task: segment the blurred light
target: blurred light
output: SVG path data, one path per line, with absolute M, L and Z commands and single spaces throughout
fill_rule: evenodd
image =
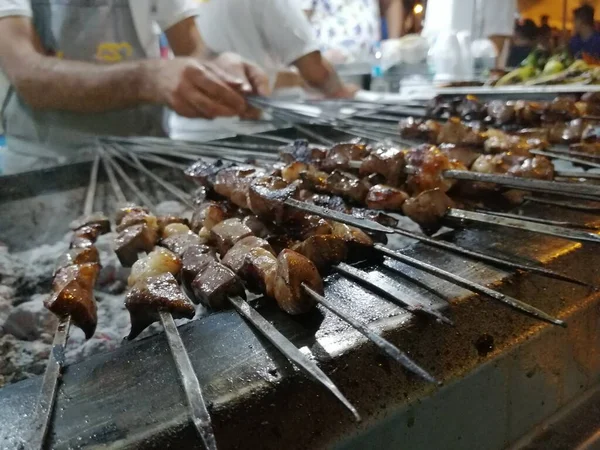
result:
M 418 3 L 414 5 L 413 12 L 416 14 L 421 14 L 423 12 L 423 8 L 422 4 Z

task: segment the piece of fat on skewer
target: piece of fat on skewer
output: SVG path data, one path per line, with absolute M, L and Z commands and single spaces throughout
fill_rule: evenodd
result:
M 125 305 L 130 314 L 131 330 L 127 339 L 132 340 L 151 324 L 160 320 L 160 312 L 170 313 L 175 320 L 183 318 L 192 319 L 195 314 L 195 307 L 182 292 L 173 274 L 167 272 L 161 274 L 140 279 L 135 283 L 126 295 Z
M 86 226 L 93 226 L 99 229 L 100 234 L 104 234 L 110 232 L 110 220 L 101 212 L 94 212 L 90 214 L 80 217 L 74 220 L 69 224 L 69 228 L 74 231 L 78 230 Z
M 182 267 L 182 261 L 176 254 L 165 248 L 159 247 L 154 247 L 156 248 L 142 258 L 139 259 L 132 265 L 131 272 L 128 278 L 128 286 L 132 286 L 148 277 L 158 276 L 163 273 L 170 273 L 174 275 L 178 274 Z
M 45 307 L 59 317 L 71 316 L 72 323 L 82 329 L 88 340 L 94 333 L 97 323 L 97 310 L 93 292 L 93 288 L 100 270 L 100 265 L 94 262 L 68 266 L 61 269 L 55 274 L 52 287 L 52 294 L 44 302 Z

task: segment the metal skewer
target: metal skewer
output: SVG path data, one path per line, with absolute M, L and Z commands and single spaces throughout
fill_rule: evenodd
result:
M 587 212 L 590 213 L 596 213 L 600 212 L 600 203 L 598 206 L 588 205 L 566 201 L 555 200 L 543 198 L 541 197 L 525 196 L 524 200 L 536 203 L 548 205 L 557 206 L 564 208 Z
M 585 224 L 566 221 L 560 221 L 545 219 L 541 218 L 501 212 L 484 210 L 474 210 L 477 212 L 489 215 L 493 215 L 506 218 L 520 220 L 525 220 L 531 222 L 548 225 L 559 227 L 574 228 L 588 230 L 592 231 L 596 231 L 600 228 L 598 226 Z
M 571 162 L 584 166 L 596 168 L 600 168 L 600 163 L 598 163 L 583 159 L 570 156 L 564 154 L 559 152 L 555 152 L 538 150 L 530 150 L 531 154 L 539 155 Z
M 423 376 L 427 373 L 414 362 L 410 360 L 409 364 L 405 366 L 405 358 L 398 359 L 398 354 L 404 354 L 398 349 L 390 353 L 390 348 L 395 346 L 382 338 L 379 337 L 372 342 L 385 353 L 402 364 L 408 369 L 422 376 L 425 380 L 430 381 L 432 380 L 431 376 Z M 386 293 L 385 296 L 397 304 L 407 305 L 404 308 L 414 313 L 420 312 L 428 314 L 445 323 L 453 325 L 453 323 L 439 312 L 432 309 L 425 305 L 418 307 L 414 307 L 397 295 L 390 293 Z M 261 322 L 257 323 L 252 322 L 252 318 L 244 315 L 270 341 L 281 341 L 276 346 L 284 348 L 295 347 L 279 333 L 269 334 L 271 328 L 263 326 Z M 381 288 L 368 279 L 367 275 L 357 270 L 352 276 L 352 278 L 359 281 L 375 290 L 375 292 L 381 292 Z M 351 325 L 360 322 L 350 317 L 343 311 L 336 309 L 335 314 Z M 291 357 L 286 353 L 282 351 L 287 358 L 298 364 L 303 363 L 303 360 L 298 361 L 299 356 Z M 306 372 L 311 374 L 315 371 L 315 367 L 302 367 Z M 315 378 L 320 382 L 325 378 L 327 378 L 325 374 L 321 372 L 320 376 Z M 161 185 L 170 183 L 161 178 Z M 368 329 L 367 325 L 361 324 L 361 328 Z M 359 331 L 369 338 L 371 337 L 359 329 Z M 332 305 L 327 303 L 330 308 L 336 308 Z M 327 387 L 330 383 L 322 383 Z M 175 193 L 171 188 L 170 192 Z M 419 368 L 416 372 L 414 368 Z M 239 301 L 235 300 L 239 305 Z M 334 392 L 337 398 L 338 395 Z M 256 315 L 260 316 L 257 312 Z
M 542 320 L 555 325 L 566 327 L 566 323 L 559 319 L 553 317 L 538 309 L 509 296 L 496 291 L 478 283 L 473 282 L 457 275 L 411 257 L 391 250 L 384 246 L 376 243 L 374 248 L 389 257 L 425 271 L 431 274 L 469 290 L 489 297 L 538 319 Z M 390 270 L 399 271 L 399 269 L 387 266 Z
M 295 208 L 317 215 L 363 229 L 368 231 L 389 234 L 399 234 L 414 239 L 430 246 L 436 247 L 479 260 L 498 266 L 512 269 L 528 271 L 552 278 L 588 287 L 592 287 L 587 283 L 569 276 L 544 268 L 529 264 L 519 263 L 465 248 L 452 243 L 432 238 L 397 227 L 393 228 L 382 225 L 374 221 L 367 219 L 357 218 L 351 215 L 336 211 L 326 208 L 292 199 L 287 199 L 286 204 Z
M 60 318 L 55 331 L 53 342 L 43 379 L 41 389 L 35 409 L 33 421 L 32 435 L 29 444 L 32 449 L 43 449 L 54 408 L 58 386 L 64 365 L 65 348 L 67 343 L 70 329 L 71 318 L 69 315 Z M 97 177 L 100 158 L 98 154 L 93 162 L 90 174 L 90 179 L 84 203 L 83 214 L 88 215 L 92 213 L 97 183 Z
M 217 450 L 216 440 L 212 426 L 212 422 L 205 402 L 203 396 L 201 387 L 182 340 L 171 314 L 165 311 L 160 311 L 159 315 L 169 346 L 184 392 L 193 424 L 203 442 L 204 446 L 207 450 Z M 115 177 L 113 171 L 107 171 L 111 187 L 119 203 L 124 204 L 128 202 Z M 107 152 L 100 152 L 105 159 L 105 167 L 109 167 L 110 160 L 107 161 Z M 113 167 L 118 166 L 113 160 L 112 162 Z

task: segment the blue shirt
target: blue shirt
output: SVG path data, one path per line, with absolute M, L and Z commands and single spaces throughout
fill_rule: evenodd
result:
M 570 50 L 573 56 L 577 57 L 581 57 L 583 53 L 589 54 L 591 56 L 596 58 L 600 58 L 600 33 L 595 32 L 591 37 L 584 41 L 579 35 L 576 35 L 571 38 L 569 45 Z

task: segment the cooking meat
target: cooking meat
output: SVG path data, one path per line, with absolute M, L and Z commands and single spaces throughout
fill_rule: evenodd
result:
M 212 247 L 206 245 L 196 244 L 192 244 L 186 248 L 182 256 L 182 278 L 187 287 L 191 287 L 191 284 L 196 276 L 211 262 L 216 262 L 217 260 L 216 250 Z
M 239 272 L 240 276 L 245 280 L 247 288 L 253 292 L 262 293 L 270 297 L 274 297 L 275 280 L 277 272 L 277 259 L 271 250 L 259 247 L 254 247 L 248 251 L 243 264 Z
M 170 313 L 175 320 L 183 318 L 192 319 L 195 314 L 195 307 L 182 292 L 174 276 L 170 273 L 163 273 L 159 275 L 141 279 L 135 283 L 126 296 L 125 305 L 130 314 L 131 322 L 131 330 L 127 339 L 132 340 L 151 324 L 159 320 L 161 311 Z
M 288 208 L 285 204 L 286 200 L 294 196 L 298 190 L 298 183 L 289 184 L 281 178 L 277 177 L 266 177 L 254 180 L 250 185 L 248 191 L 248 205 L 250 210 L 255 214 L 267 221 L 278 223 L 283 223 Z
M 457 162 L 468 168 L 480 156 L 480 152 L 478 152 L 469 147 L 464 147 L 459 145 L 449 144 L 441 144 L 438 148 L 443 154 L 447 156 L 450 161 Z
M 224 256 L 227 252 L 235 243 L 244 238 L 252 235 L 252 230 L 242 223 L 241 219 L 237 218 L 230 218 L 214 226 L 211 231 L 211 240 L 215 245 L 220 255 Z
M 327 149 L 309 143 L 305 140 L 299 139 L 290 144 L 280 147 L 279 154 L 282 161 L 289 164 L 297 161 L 307 163 L 315 163 L 325 158 L 327 153 Z
M 371 174 L 379 174 L 383 176 L 388 184 L 392 186 L 399 186 L 405 181 L 405 161 L 404 152 L 399 148 L 391 146 L 378 146 L 362 161 L 359 173 L 362 177 Z
M 515 120 L 515 103 L 511 101 L 497 100 L 493 100 L 488 103 L 487 112 L 489 117 L 495 125 L 500 126 L 505 125 L 511 123 Z
M 401 211 L 403 203 L 409 198 L 409 195 L 397 188 L 390 186 L 380 184 L 371 187 L 366 198 L 366 204 L 368 208 L 395 211 Z
M 170 225 L 175 224 L 180 224 L 184 225 L 189 228 L 190 224 L 188 220 L 184 218 L 177 216 L 161 216 L 157 218 L 157 222 L 159 230 L 159 234 L 163 237 L 165 237 L 164 232 L 165 228 Z
M 399 121 L 399 129 L 401 137 L 408 139 L 423 140 L 433 144 L 437 142 L 437 138 L 440 132 L 442 126 L 438 121 L 428 120 L 424 121 L 421 119 L 417 119 L 412 117 L 408 117 Z
M 404 203 L 403 208 L 404 214 L 418 224 L 426 234 L 432 234 L 439 230 L 441 226 L 441 220 L 445 215 L 449 208 L 453 207 L 453 201 L 440 189 L 434 189 L 422 192 L 416 196 L 409 199 Z
M 59 317 L 70 315 L 72 320 L 75 325 L 82 329 L 87 340 L 93 335 L 97 324 L 97 316 L 96 303 L 93 294 L 93 290 L 100 268 L 99 263 L 82 263 L 84 264 L 71 265 L 61 269 L 55 274 L 52 287 L 52 294 L 44 302 L 45 307 Z
M 286 249 L 279 254 L 277 261 L 277 269 L 274 284 L 273 295 L 281 309 L 290 314 L 294 315 L 308 312 L 314 307 L 315 303 L 314 299 L 307 294 L 301 286 L 305 284 L 318 293 L 323 294 L 323 283 L 316 267 L 308 258 L 292 250 Z
M 282 168 L 281 172 L 281 176 L 288 184 L 301 179 L 301 173 L 309 170 L 313 165 L 303 162 L 299 161 L 295 161 L 288 164 Z
M 247 215 L 242 220 L 242 224 L 250 228 L 254 236 L 261 238 L 266 238 L 272 233 L 262 220 L 260 220 L 257 216 L 251 215 Z
M 235 166 L 235 163 L 227 161 L 219 160 L 214 162 L 210 162 L 200 159 L 190 166 L 184 171 L 185 175 L 200 185 L 205 187 L 211 189 L 215 181 L 216 176 L 219 171 Z
M 213 261 L 208 263 L 194 279 L 191 284 L 191 289 L 193 293 L 195 302 L 200 303 L 213 309 L 223 309 L 229 305 L 227 297 L 238 296 L 245 298 L 245 289 L 240 279 L 232 270 L 217 262 Z
M 191 245 L 200 245 L 204 244 L 208 241 L 202 238 L 198 235 L 190 231 L 185 233 L 175 234 L 161 240 L 160 243 L 161 246 L 169 250 L 179 257 L 181 257 L 187 248 Z
M 467 170 L 462 164 L 452 161 L 436 147 L 427 146 L 425 145 L 412 150 L 406 154 L 407 163 L 413 171 L 408 177 L 406 184 L 412 194 L 416 194 L 428 190 L 438 188 L 446 192 L 454 185 L 454 180 L 443 178 L 443 171 L 452 169 L 461 170 Z
M 366 181 L 352 174 L 335 170 L 327 177 L 326 181 L 327 191 L 335 195 L 338 195 L 358 203 L 364 203 L 367 194 L 370 187 Z
M 227 198 L 233 203 L 238 206 L 248 209 L 247 196 L 248 188 L 253 181 L 258 178 L 262 177 L 267 173 L 264 169 L 253 166 L 236 166 L 220 170 L 217 174 L 215 179 L 214 188 L 215 192 Z
M 177 223 L 171 223 L 162 228 L 161 237 L 164 239 L 175 235 L 182 234 L 186 234 L 191 232 L 190 228 L 184 223 L 179 222 Z
M 341 222 L 330 221 L 332 228 L 331 234 L 335 236 L 339 237 L 347 243 L 352 244 L 356 244 L 360 246 L 366 246 L 371 247 L 373 244 L 373 240 L 363 231 L 361 229 L 344 224 L 340 223 Z
M 142 210 L 132 210 L 132 211 L 124 215 L 118 223 L 116 230 L 118 232 L 125 230 L 125 229 L 134 225 L 143 224 L 154 233 L 158 234 L 159 228 L 158 223 L 156 217 Z
M 200 232 L 203 227 L 205 232 L 206 233 L 210 232 L 215 225 L 232 216 L 234 212 L 234 208 L 226 202 L 211 202 L 206 202 L 196 209 L 194 211 L 191 222 L 190 227 L 196 233 Z
M 103 213 L 99 212 L 95 212 L 87 216 L 83 216 L 73 221 L 69 225 L 70 229 L 74 231 L 87 226 L 93 226 L 99 229 L 99 234 L 104 234 L 110 232 L 110 221 Z
M 308 238 L 292 247 L 293 250 L 305 256 L 316 266 L 319 271 L 325 270 L 331 266 L 346 260 L 348 256 L 347 244 L 341 237 L 334 235 L 316 235 Z
M 508 174 L 520 177 L 537 179 L 550 181 L 554 179 L 554 167 L 551 161 L 545 157 L 536 155 L 530 158 L 526 158 L 521 164 L 515 165 L 508 170 Z
M 232 270 L 237 274 L 239 274 L 244 264 L 247 255 L 252 248 L 261 248 L 270 252 L 275 256 L 275 253 L 268 241 L 264 239 L 254 236 L 248 236 L 238 241 L 225 255 L 220 262 Z
M 128 280 L 128 285 L 132 286 L 139 281 L 149 277 L 156 276 L 167 272 L 177 276 L 182 267 L 182 260 L 174 253 L 165 248 L 157 247 L 144 257 L 137 260 L 133 265 Z
M 137 224 L 124 229 L 117 236 L 115 240 L 115 251 L 121 264 L 125 267 L 131 267 L 137 261 L 139 252 L 150 252 L 154 247 L 158 238 L 156 230 L 151 229 L 145 224 Z
M 348 170 L 350 161 L 358 161 L 367 156 L 368 152 L 366 144 L 355 139 L 354 141 L 346 143 L 340 143 L 333 146 L 328 150 L 325 158 L 321 161 L 320 166 L 324 171 L 341 170 Z
M 115 222 L 119 225 L 125 216 L 131 214 L 138 215 L 141 213 L 149 214 L 149 209 L 140 206 L 132 203 L 129 203 L 119 208 L 116 213 L 115 218 Z
M 63 268 L 73 265 L 76 265 L 86 263 L 99 263 L 99 253 L 95 246 L 93 246 L 86 248 L 71 248 L 60 256 L 56 263 L 55 274 Z

